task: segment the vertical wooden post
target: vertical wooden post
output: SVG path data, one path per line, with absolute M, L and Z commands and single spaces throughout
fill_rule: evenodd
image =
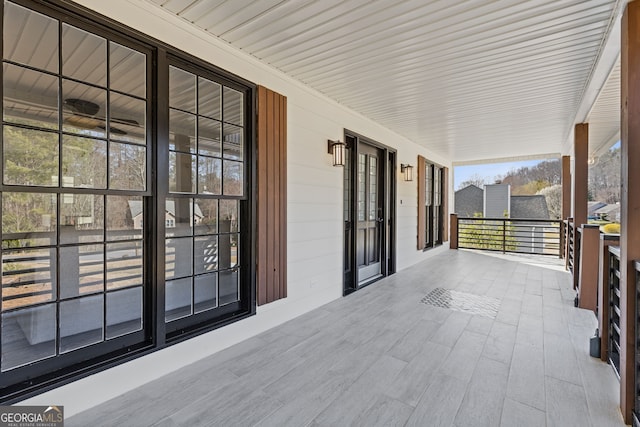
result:
M 572 198 L 571 183 L 570 156 L 562 156 L 562 174 L 561 178 L 562 192 L 562 198 L 561 219 L 564 220 L 571 216 L 571 202 Z
M 574 260 L 572 272 L 573 276 L 574 289 L 578 287 L 579 271 L 579 263 L 575 262 L 580 257 L 580 243 L 581 233 L 578 232 L 581 228 L 583 224 L 587 224 L 588 178 L 588 123 L 575 124 L 574 137 L 574 163 L 573 196 L 573 211 L 574 225 L 573 254 Z
M 560 258 L 563 258 L 567 252 L 567 246 L 565 225 L 564 221 L 571 216 L 571 202 L 572 198 L 571 183 L 570 156 L 562 156 L 562 163 L 561 165 L 562 169 L 561 176 L 562 198 L 561 208 L 560 243 Z
M 635 365 L 636 321 L 635 316 L 636 288 L 633 261 L 640 259 L 640 169 L 637 165 L 640 158 L 640 81 L 638 77 L 640 73 L 640 2 L 634 1 L 627 5 L 622 20 L 621 61 L 621 225 L 620 248 L 621 258 L 620 262 L 621 314 L 621 336 L 620 385 L 621 389 L 620 404 L 625 423 L 631 424 L 635 398 Z
M 458 249 L 458 218 L 457 214 L 453 213 L 451 214 L 450 215 L 450 249 Z
M 573 216 L 577 229 L 587 222 L 588 179 L 588 123 L 575 124 L 574 141 L 574 180 L 573 203 Z
M 442 200 L 441 207 L 443 213 L 441 218 L 445 219 L 448 212 L 449 208 L 449 168 L 443 166 L 442 171 L 442 189 L 441 196 Z M 443 237 L 442 239 L 444 243 L 448 240 L 449 232 L 449 223 L 445 220 L 443 222 Z

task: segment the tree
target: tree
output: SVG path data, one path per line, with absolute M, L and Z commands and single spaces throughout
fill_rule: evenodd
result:
M 620 169 L 621 165 L 620 154 L 620 148 L 616 147 L 608 151 L 601 155 L 596 163 L 590 166 L 589 171 L 589 191 L 594 200 L 610 204 L 616 203 L 620 201 Z
M 458 187 L 458 189 L 466 188 L 466 187 L 470 185 L 474 185 L 480 188 L 483 188 L 486 183 L 487 185 L 486 178 L 477 173 L 475 173 L 466 180 L 460 183 Z
M 538 191 L 537 194 L 545 196 L 546 201 L 549 213 L 551 219 L 560 219 L 562 214 L 562 186 L 559 184 L 546 187 Z

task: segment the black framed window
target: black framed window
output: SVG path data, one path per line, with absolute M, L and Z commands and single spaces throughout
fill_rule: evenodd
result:
M 60 19 L 5 1 L 4 5 L 2 163 L 2 264 L 1 371 L 5 378 L 20 379 L 102 352 L 144 340 L 146 325 L 143 301 L 148 288 L 144 260 L 148 246 L 142 226 L 145 215 L 145 201 L 150 196 L 149 173 L 149 112 L 147 71 L 150 61 L 150 52 L 128 46 L 106 34 L 97 34 Z
M 105 368 L 109 363 L 140 356 L 178 341 L 255 313 L 255 283 L 253 267 L 253 188 L 251 182 L 254 113 L 252 84 L 158 42 L 110 24 L 96 16 L 87 17 L 72 6 L 26 0 L 4 0 L 3 5 L 3 106 L 0 167 L 1 260 L 2 274 L 0 328 L 0 402 L 11 402 L 54 386 L 59 382 Z
M 425 169 L 423 174 L 424 178 L 425 205 L 422 214 L 424 217 L 425 225 L 424 236 L 425 248 L 433 247 L 442 243 L 443 230 L 442 205 L 443 181 L 442 176 L 444 168 L 432 163 L 425 162 Z
M 166 203 L 167 222 L 175 219 L 175 226 L 165 229 L 165 319 L 169 333 L 237 309 L 247 290 L 242 279 L 246 262 L 243 258 L 243 247 L 248 230 L 243 221 L 248 205 L 248 190 L 245 175 L 247 157 L 245 120 L 248 92 L 212 76 L 205 70 L 175 61 L 169 66 L 169 182 Z

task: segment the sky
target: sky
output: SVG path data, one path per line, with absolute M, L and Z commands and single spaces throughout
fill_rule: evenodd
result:
M 493 183 L 496 177 L 505 175 L 511 170 L 520 168 L 525 166 L 530 167 L 544 161 L 539 159 L 537 160 L 532 160 L 509 162 L 477 165 L 455 166 L 454 169 L 454 189 L 459 190 L 459 184 L 469 179 L 476 174 L 484 177 L 487 183 Z

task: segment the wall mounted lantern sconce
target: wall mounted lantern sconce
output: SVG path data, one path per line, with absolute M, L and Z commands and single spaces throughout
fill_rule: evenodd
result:
M 400 167 L 401 171 L 404 175 L 404 180 L 407 181 L 413 181 L 413 166 L 412 166 L 408 164 L 401 164 Z
M 337 140 L 338 141 L 328 140 L 328 153 L 333 155 L 333 166 L 345 166 L 345 157 L 346 145 L 344 142 Z

